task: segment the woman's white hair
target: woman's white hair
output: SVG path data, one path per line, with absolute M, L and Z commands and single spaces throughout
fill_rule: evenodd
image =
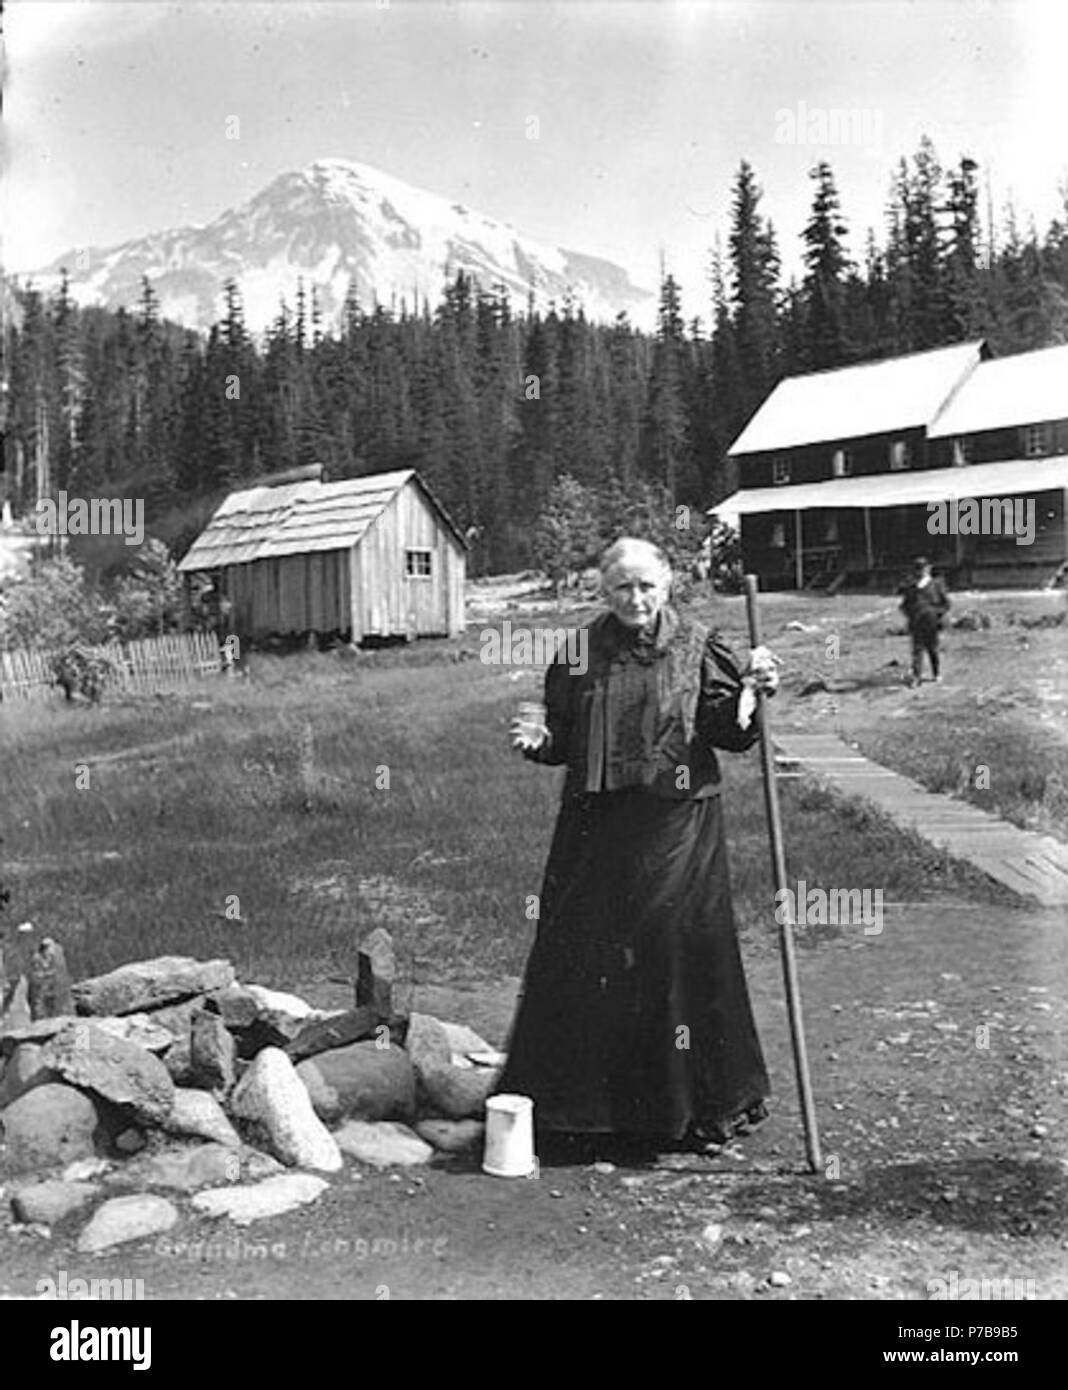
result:
M 623 537 L 610 544 L 602 554 L 599 568 L 602 579 L 616 566 L 622 563 L 650 560 L 657 564 L 666 577 L 670 577 L 672 573 L 671 564 L 664 551 L 650 541 L 632 537 Z

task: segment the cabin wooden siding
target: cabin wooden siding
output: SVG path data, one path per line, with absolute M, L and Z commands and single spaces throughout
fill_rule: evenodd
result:
M 456 636 L 463 632 L 465 559 L 462 549 L 415 482 L 407 484 L 378 516 L 352 551 L 351 628 L 354 642 L 366 636 Z M 430 552 L 430 577 L 408 576 L 406 555 L 410 549 Z
M 414 478 L 399 489 L 354 545 L 225 565 L 218 571 L 222 589 L 233 605 L 231 621 L 236 635 L 250 639 L 310 632 L 348 634 L 354 643 L 370 636 L 392 637 L 457 636 L 464 632 L 466 553 L 453 530 Z M 407 575 L 407 551 L 430 552 L 430 573 L 428 577 Z
M 268 559 L 226 567 L 221 571 L 223 591 L 233 604 L 232 621 L 236 633 L 252 638 L 313 631 L 324 633 L 348 631 L 350 616 L 350 557 L 347 549 Z

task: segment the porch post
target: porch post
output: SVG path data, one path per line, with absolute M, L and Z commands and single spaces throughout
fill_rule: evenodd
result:
M 870 574 L 874 569 L 874 559 L 871 530 L 870 508 L 866 507 L 863 510 L 867 568 Z
M 803 589 L 804 585 L 803 556 L 802 511 L 798 508 L 795 512 L 795 535 L 796 539 L 795 556 L 795 587 L 799 590 Z

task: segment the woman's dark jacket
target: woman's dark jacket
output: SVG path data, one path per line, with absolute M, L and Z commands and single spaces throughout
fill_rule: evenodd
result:
M 525 751 L 530 760 L 546 764 L 567 764 L 564 796 L 645 786 L 657 796 L 677 800 L 697 799 L 719 793 L 720 775 L 715 748 L 743 752 L 759 738 L 758 716 L 754 714 L 747 730 L 737 726 L 738 699 L 743 687 L 739 670 L 727 647 L 704 626 L 664 606 L 652 638 L 639 637 L 606 612 L 589 625 L 587 670 L 568 665 L 568 644 L 560 645 L 546 673 L 545 700 L 550 741 L 540 749 Z

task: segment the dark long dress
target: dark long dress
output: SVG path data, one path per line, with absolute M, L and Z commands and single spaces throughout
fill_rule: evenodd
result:
M 770 1087 L 752 1015 L 733 918 L 720 795 L 670 800 L 642 786 L 602 792 L 565 792 L 550 851 L 541 898 L 539 924 L 498 1090 L 532 1096 L 538 1129 L 682 1138 L 691 1127 L 708 1130 L 732 1121 L 768 1096 Z

